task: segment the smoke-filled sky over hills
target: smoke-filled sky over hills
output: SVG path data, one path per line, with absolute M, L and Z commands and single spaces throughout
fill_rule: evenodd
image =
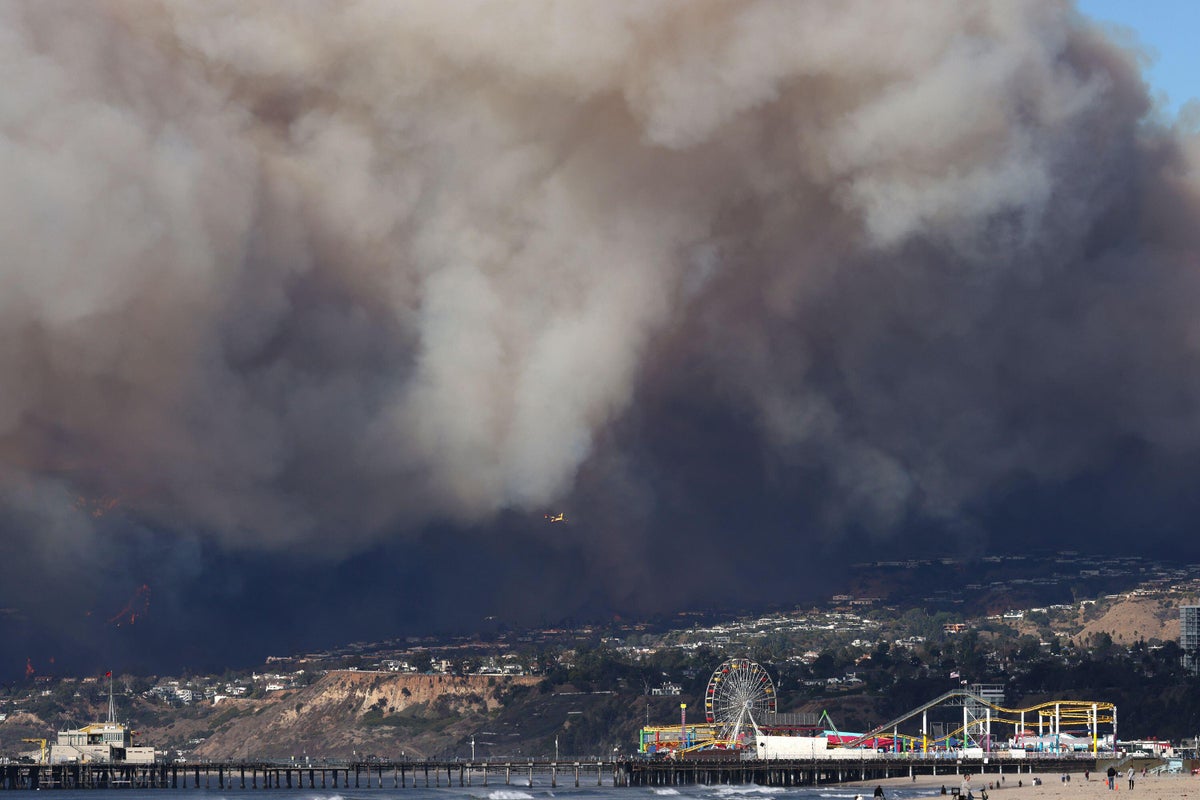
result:
M 311 640 L 306 621 L 348 624 L 369 607 L 381 628 L 429 630 L 494 614 L 535 622 L 591 611 L 641 613 L 699 603 L 786 601 L 813 587 L 813 572 L 867 547 L 979 553 L 1039 540 L 1091 547 L 1134 540 L 1144 547 L 1189 533 L 1200 461 L 1200 148 L 1195 133 L 1154 122 L 1136 57 L 1064 2 L 323 3 L 31 2 L 0 5 L 0 532 L 16 576 L 0 589 L 6 617 L 34 648 L 127 659 L 186 630 L 218 626 L 279 650 Z M 155 633 L 144 641 L 100 626 L 142 584 L 153 586 Z

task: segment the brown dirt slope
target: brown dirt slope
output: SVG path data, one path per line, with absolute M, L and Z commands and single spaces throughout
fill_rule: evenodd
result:
M 1092 635 L 1102 632 L 1109 634 L 1115 643 L 1128 645 L 1137 641 L 1155 638 L 1162 640 L 1177 639 L 1179 635 L 1179 611 L 1177 606 L 1164 603 L 1157 599 L 1134 597 L 1114 601 L 1106 607 L 1099 617 L 1086 623 L 1081 631 L 1073 639 L 1078 644 L 1086 644 Z
M 284 758 L 309 756 L 342 757 L 375 755 L 387 758 L 400 756 L 421 757 L 436 753 L 471 732 L 500 707 L 502 692 L 513 686 L 537 684 L 539 677 L 406 675 L 333 670 L 308 688 L 276 693 L 267 701 L 234 702 L 223 711 L 226 700 L 214 708 L 214 730 L 193 754 L 201 758 Z

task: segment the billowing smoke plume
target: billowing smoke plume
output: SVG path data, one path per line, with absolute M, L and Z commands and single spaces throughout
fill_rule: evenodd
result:
M 272 550 L 299 545 L 344 555 L 443 523 L 465 531 L 564 508 L 592 521 L 589 536 L 609 567 L 657 536 L 666 516 L 676 536 L 737 521 L 747 501 L 775 503 L 786 524 L 766 513 L 742 523 L 765 537 L 826 541 L 856 530 L 882 541 L 906 525 L 977 531 L 974 511 L 1015 487 L 1052 488 L 1109 469 L 1132 450 L 1162 469 L 1193 456 L 1200 441 L 1200 234 L 1195 140 L 1153 121 L 1135 59 L 1064 3 L 690 2 L 682 3 L 100 2 L 33 1 L 0 7 L 0 271 L 0 446 L 7 539 L 48 556 L 95 545 L 95 505 L 115 497 L 117 515 L 207 546 Z M 644 567 L 621 567 L 632 592 Z

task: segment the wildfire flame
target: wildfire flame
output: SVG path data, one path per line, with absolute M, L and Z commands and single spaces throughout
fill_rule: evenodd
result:
M 98 519 L 115 510 L 121 505 L 121 498 L 114 496 L 87 497 L 82 495 L 76 498 L 75 507 L 87 513 L 93 518 Z
M 35 671 L 31 661 L 31 658 L 27 658 L 27 663 L 25 669 L 25 675 L 27 679 L 33 677 Z
M 108 623 L 119 627 L 123 624 L 134 624 L 139 616 L 146 614 L 149 609 L 151 590 L 147 584 L 142 584 L 122 609 L 115 615 L 109 619 Z

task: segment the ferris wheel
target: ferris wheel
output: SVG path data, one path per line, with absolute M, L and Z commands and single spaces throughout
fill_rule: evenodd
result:
M 718 666 L 709 681 L 705 696 L 706 722 L 720 726 L 721 738 L 732 741 L 737 739 L 747 725 L 757 728 L 757 720 L 776 712 L 776 691 L 773 683 L 764 668 L 757 663 L 746 659 L 729 659 Z

